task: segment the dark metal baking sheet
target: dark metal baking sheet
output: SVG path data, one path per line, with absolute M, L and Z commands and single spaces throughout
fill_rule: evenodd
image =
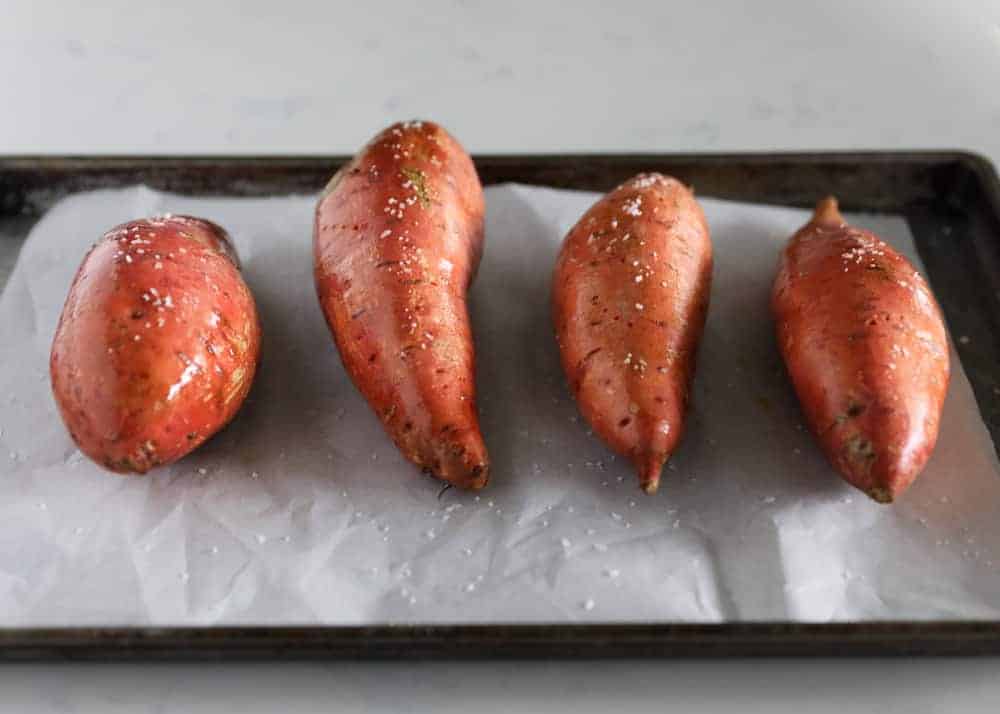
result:
M 990 161 L 966 152 L 785 153 L 781 154 L 475 156 L 483 183 L 517 182 L 586 190 L 606 190 L 639 171 L 662 171 L 686 181 L 702 196 L 803 207 L 828 193 L 836 194 L 845 210 L 888 212 L 905 215 L 953 335 L 975 336 L 956 345 L 984 419 L 996 444 L 1000 435 L 1000 182 Z M 0 660 L 271 659 L 310 658 L 418 658 L 823 655 L 953 655 L 1000 654 L 1000 621 L 898 621 L 816 624 L 770 622 L 706 625 L 660 623 L 445 626 L 116 628 L 0 629 Z M 41 215 L 55 201 L 74 192 L 144 183 L 154 188 L 192 195 L 265 196 L 316 192 L 346 157 L 22 157 L 0 157 L 0 287 L 5 283 L 24 238 Z

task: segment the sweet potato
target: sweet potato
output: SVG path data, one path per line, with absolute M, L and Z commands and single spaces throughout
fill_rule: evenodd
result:
M 949 379 L 949 350 L 942 314 L 926 282 L 908 261 L 872 233 L 845 224 L 834 198 L 820 200 L 811 221 L 795 234 L 783 252 L 773 289 L 772 304 L 779 347 L 808 423 L 833 466 L 853 485 L 880 503 L 889 503 L 902 493 L 924 467 L 934 447 Z
M 569 232 L 558 256 L 553 281 L 553 317 L 562 365 L 582 414 L 610 447 L 635 462 L 641 488 L 650 494 L 658 489 L 661 470 L 681 439 L 698 345 L 707 314 L 712 270 L 712 248 L 705 218 L 692 193 L 677 180 L 657 174 L 640 174 L 612 191 L 596 203 Z
M 50 357 L 51 384 L 61 415 L 74 441 L 87 456 L 112 471 L 142 473 L 157 465 L 171 463 L 192 451 L 231 420 L 249 392 L 259 359 L 260 329 L 254 300 L 241 276 L 236 256 L 225 230 L 208 221 L 179 215 L 128 222 L 109 231 L 88 253 L 77 272 L 56 329 Z
M 480 489 L 488 481 L 489 461 L 478 423 L 474 373 L 474 354 L 466 296 L 482 255 L 484 222 L 483 190 L 470 157 L 444 129 L 430 122 L 396 123 L 380 133 L 331 179 L 317 205 L 314 232 L 315 281 L 319 300 L 346 370 L 404 456 L 436 477 L 463 488 Z

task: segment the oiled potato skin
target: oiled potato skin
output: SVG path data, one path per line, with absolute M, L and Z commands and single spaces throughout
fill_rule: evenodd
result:
M 334 176 L 317 205 L 314 233 L 315 279 L 319 300 L 345 368 L 405 457 L 439 478 L 465 488 L 480 489 L 488 480 L 489 460 L 480 430 L 476 405 L 474 350 L 466 296 L 482 254 L 484 209 L 483 191 L 472 161 L 456 140 L 435 123 L 417 121 L 394 124 L 379 134 Z
M 111 471 L 142 473 L 157 465 L 171 463 L 189 453 L 233 418 L 250 390 L 259 359 L 260 327 L 254 299 L 242 278 L 228 236 L 219 226 L 204 220 L 176 215 L 132 221 L 112 229 L 90 250 L 74 278 L 55 333 L 50 358 L 52 390 L 63 419 L 74 441 L 87 456 Z
M 832 465 L 852 484 L 879 502 L 890 502 L 906 489 L 924 467 L 936 443 L 950 372 L 948 343 L 942 314 L 925 280 L 905 258 L 872 233 L 846 224 L 838 211 L 835 199 L 821 200 L 811 221 L 793 236 L 782 255 L 771 298 L 778 344 L 807 421 Z
M 610 447 L 635 462 L 641 488 L 650 494 L 658 488 L 661 469 L 683 435 L 690 384 L 694 373 L 697 349 L 706 319 L 712 275 L 712 248 L 705 218 L 692 193 L 677 180 L 658 174 L 640 174 L 612 191 L 595 204 L 568 233 L 557 260 L 553 280 L 553 319 L 562 365 L 580 409 L 593 428 Z

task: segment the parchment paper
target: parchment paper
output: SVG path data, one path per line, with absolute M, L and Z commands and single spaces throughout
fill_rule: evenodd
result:
M 181 198 L 141 188 L 76 195 L 57 204 L 33 229 L 0 302 L 0 626 L 443 622 L 831 620 L 1000 617 L 1000 479 L 995 454 L 957 357 L 938 447 L 925 473 L 895 506 L 879 506 L 840 481 L 806 431 L 774 344 L 767 298 L 780 246 L 808 217 L 804 211 L 703 200 L 716 250 L 715 282 L 686 437 L 653 498 L 640 493 L 630 466 L 607 451 L 578 416 L 559 369 L 549 316 L 549 278 L 560 239 L 596 195 L 507 185 L 488 189 L 487 249 L 472 296 L 483 428 L 493 460 L 492 484 L 479 496 L 447 490 L 403 461 L 346 377 L 313 294 L 311 246 L 312 196 L 262 200 Z M 232 232 L 260 309 L 265 333 L 263 362 L 250 398 L 232 425 L 183 462 L 145 477 L 119 477 L 99 470 L 76 451 L 55 410 L 46 374 L 50 340 L 73 273 L 90 244 L 119 221 L 164 212 L 199 214 L 219 222 Z M 893 217 L 851 216 L 851 221 L 874 230 L 916 261 L 907 225 Z

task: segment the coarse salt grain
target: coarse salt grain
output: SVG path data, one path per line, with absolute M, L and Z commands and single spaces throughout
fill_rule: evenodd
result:
M 642 201 L 642 197 L 635 197 L 635 198 L 625 202 L 622 207 L 622 211 L 630 216 L 637 217 L 642 215 L 642 212 L 640 208 Z

